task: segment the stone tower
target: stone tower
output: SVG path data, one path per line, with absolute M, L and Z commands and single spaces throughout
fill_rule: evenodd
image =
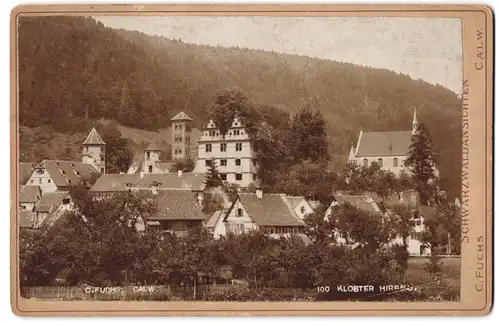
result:
M 82 162 L 93 165 L 97 170 L 104 174 L 106 170 L 105 163 L 105 148 L 106 144 L 103 140 L 98 133 L 95 128 L 93 128 L 83 143 Z
M 191 135 L 192 123 L 193 119 L 191 118 L 185 113 L 182 111 L 171 119 L 172 123 L 172 139 L 171 143 L 172 147 L 172 159 L 175 160 L 180 159 L 184 159 L 191 156 Z

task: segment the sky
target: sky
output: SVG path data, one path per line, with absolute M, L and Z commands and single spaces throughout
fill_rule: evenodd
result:
M 414 79 L 421 79 L 432 84 L 439 84 L 457 93 L 462 91 L 462 49 L 461 20 L 457 18 L 411 18 L 389 17 L 275 17 L 249 16 L 245 17 L 175 16 L 100 16 L 93 17 L 109 27 L 136 30 L 149 34 L 175 39 L 180 39 L 185 43 L 243 47 L 316 57 L 377 68 L 383 68 L 408 75 Z

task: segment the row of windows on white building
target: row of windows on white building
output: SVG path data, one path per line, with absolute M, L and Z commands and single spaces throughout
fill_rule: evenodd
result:
M 243 135 L 246 133 L 242 130 L 236 129 L 236 130 L 230 131 L 229 130 L 227 134 L 228 136 L 235 135 Z M 218 131 L 214 130 L 209 130 L 208 133 L 206 133 L 204 134 L 212 137 L 221 135 L 220 134 Z
M 400 165 L 398 158 L 393 158 L 392 163 L 392 167 L 399 167 Z M 366 158 L 364 158 L 362 162 L 362 165 L 365 167 L 369 167 L 369 160 Z M 379 158 L 377 162 L 378 162 L 379 166 L 382 167 L 384 166 L 384 160 L 381 158 Z M 355 164 L 356 164 L 356 160 L 351 161 Z
M 227 144 L 225 143 L 221 143 L 220 146 L 220 151 L 222 152 L 226 152 L 227 150 Z M 242 151 L 242 143 L 236 143 L 235 146 L 235 151 Z M 208 152 L 212 152 L 212 144 L 206 144 L 205 147 L 205 151 Z

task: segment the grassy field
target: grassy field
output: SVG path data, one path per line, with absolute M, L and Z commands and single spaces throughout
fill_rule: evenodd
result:
M 405 283 L 410 284 L 413 286 L 419 286 L 423 294 L 427 297 L 439 299 L 442 298 L 448 300 L 459 300 L 460 296 L 461 264 L 461 258 L 440 258 L 440 262 L 442 263 L 441 270 L 433 274 L 426 271 L 426 267 L 430 260 L 426 257 L 410 258 L 408 262 L 408 267 L 405 273 Z

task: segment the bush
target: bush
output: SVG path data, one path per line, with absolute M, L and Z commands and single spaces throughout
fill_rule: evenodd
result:
M 428 262 L 426 263 L 425 268 L 426 271 L 432 274 L 436 274 L 442 272 L 442 270 L 443 262 L 441 261 L 439 256 L 435 255 L 434 255 L 430 257 Z

